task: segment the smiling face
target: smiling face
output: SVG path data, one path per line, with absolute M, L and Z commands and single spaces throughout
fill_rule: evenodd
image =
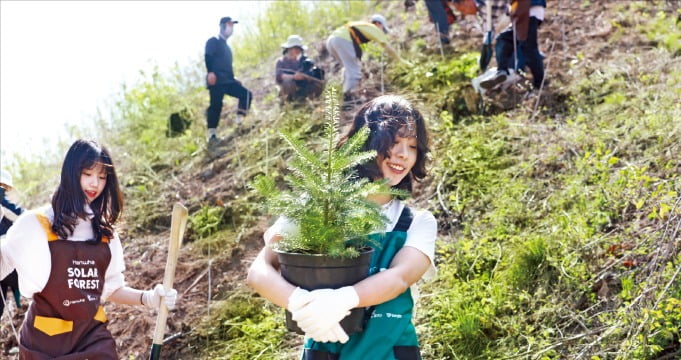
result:
M 422 115 L 403 97 L 395 95 L 384 95 L 375 98 L 362 106 L 354 117 L 352 126 L 338 144 L 343 145 L 362 128 L 367 127 L 370 135 L 361 149 L 368 151 L 376 151 L 377 155 L 376 160 L 356 167 L 358 177 L 373 181 L 385 179 L 390 186 L 411 193 L 413 182 L 422 180 L 426 175 L 426 162 L 429 151 L 429 135 Z
M 417 139 L 414 137 L 404 137 L 397 135 L 386 156 L 381 155 L 377 156 L 377 164 L 382 174 L 384 179 L 387 179 L 390 186 L 394 186 L 398 184 L 410 173 L 416 162 L 418 153 L 417 144 Z
M 105 168 L 100 163 L 92 167 L 84 169 L 81 173 L 80 180 L 80 184 L 88 203 L 90 203 L 99 197 L 102 193 L 106 185 L 107 177 L 107 173 Z

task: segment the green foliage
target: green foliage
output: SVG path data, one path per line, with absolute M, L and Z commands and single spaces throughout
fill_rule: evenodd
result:
M 238 243 L 240 234 L 233 228 L 234 224 L 225 224 L 226 218 L 230 215 L 227 207 L 211 206 L 204 206 L 189 217 L 189 227 L 190 231 L 189 235 L 195 240 L 194 247 L 204 255 L 227 252 L 231 255 L 231 252 Z
M 480 53 L 470 52 L 451 59 L 448 59 L 443 62 L 432 59 L 420 62 L 412 67 L 401 67 L 395 70 L 394 78 L 401 87 L 418 92 L 438 93 L 442 91 L 449 91 L 453 88 L 462 88 L 464 84 L 478 75 L 478 68 L 477 61 Z
M 660 11 L 655 14 L 655 19 L 645 24 L 639 25 L 637 28 L 638 31 L 642 31 L 648 39 L 656 43 L 661 47 L 669 51 L 675 56 L 681 55 L 681 9 L 677 9 L 676 16 Z
M 648 317 L 652 320 L 648 325 L 651 336 L 648 337 L 646 341 L 650 349 L 653 354 L 658 353 L 668 348 L 677 347 L 681 342 L 681 300 L 674 297 L 669 297 L 664 300 L 657 309 L 649 311 Z
M 422 97 L 433 140 L 432 182 L 425 182 L 418 199 L 437 214 L 440 232 L 436 258 L 439 277 L 424 286 L 416 314 L 417 330 L 426 359 L 642 359 L 671 358 L 681 350 L 681 295 L 677 271 L 680 263 L 678 240 L 668 238 L 678 224 L 679 177 L 681 72 L 679 65 L 679 10 L 659 12 L 665 1 L 614 3 L 615 12 L 605 12 L 614 31 L 606 39 L 588 38 L 589 46 L 607 48 L 599 53 L 573 42 L 574 55 L 552 55 L 548 111 L 535 114 L 523 106 L 500 115 L 482 116 L 465 111 L 462 96 L 477 71 L 477 52 L 434 58 L 427 38 L 414 34 L 429 25 L 417 22 L 405 23 L 412 35 L 402 55 L 416 65 L 412 68 L 395 63 L 384 73 L 392 91 Z M 194 121 L 188 134 L 172 139 L 164 138 L 166 117 L 187 105 L 199 119 L 207 101 L 199 61 L 191 73 L 143 74 L 139 83 L 125 87 L 109 118 L 101 120 L 103 142 L 111 148 L 126 193 L 128 224 L 147 230 L 158 224 L 176 174 L 195 170 L 188 167 L 200 146 L 203 121 Z M 270 93 L 257 104 L 267 122 L 240 144 L 243 170 L 232 163 L 224 182 L 237 182 L 265 172 L 255 185 L 290 200 L 269 208 L 292 218 L 314 217 L 314 229 L 303 231 L 318 240 L 332 233 L 323 227 L 324 212 L 285 212 L 292 205 L 305 205 L 309 198 L 278 190 L 281 182 L 316 195 L 325 192 L 323 170 L 348 168 L 366 158 L 343 156 L 343 161 L 327 162 L 331 129 L 323 127 L 318 104 L 276 107 Z M 295 357 L 284 349 L 300 343 L 283 328 L 282 313 L 261 298 L 230 289 L 193 334 L 190 347 L 208 359 L 278 359 Z M 367 17 L 373 2 L 274 2 L 258 19 L 257 30 L 233 38 L 237 71 L 250 70 L 254 77 L 270 75 L 271 67 L 256 66 L 280 54 L 279 46 L 289 34 L 300 33 L 309 44 L 319 43 L 345 21 Z M 203 206 L 190 219 L 196 245 L 201 253 L 238 243 L 243 229 L 261 216 L 254 196 L 238 194 L 223 207 Z M 31 203 L 44 203 L 56 182 L 60 159 L 44 158 L 33 164 L 22 158 L 14 172 L 17 188 L 31 196 Z M 591 11 L 602 2 L 580 1 L 574 6 Z M 357 182 L 342 191 L 356 191 L 369 183 Z M 379 7 L 400 7 L 402 3 L 380 2 Z M 298 138 L 310 139 L 307 148 Z M 342 195 L 332 194 L 332 202 Z
M 386 219 L 381 213 L 380 207 L 366 198 L 370 194 L 392 194 L 396 191 L 388 189 L 381 183 L 358 178 L 354 172 L 355 166 L 374 159 L 376 155 L 375 151 L 360 151 L 369 136 L 369 129 L 365 127 L 339 148 L 335 145 L 338 139 L 336 127 L 338 120 L 338 102 L 334 88 L 326 92 L 326 125 L 324 133 L 325 148 L 323 154 L 317 154 L 310 150 L 299 140 L 287 134 L 282 134 L 283 138 L 293 151 L 294 158 L 289 161 L 289 168 L 292 173 L 284 178 L 291 189 L 290 191 L 278 191 L 274 177 L 258 176 L 253 183 L 254 189 L 265 198 L 267 209 L 270 213 L 285 216 L 298 226 L 299 232 L 295 234 L 284 234 L 284 239 L 278 243 L 278 250 L 322 254 L 338 257 L 353 257 L 359 254 L 357 250 L 369 243 L 368 234 L 379 231 L 384 228 Z
M 205 358 L 216 359 L 228 359 L 249 360 L 254 358 L 254 354 L 261 354 L 260 359 L 281 359 L 285 353 L 284 341 L 287 335 L 287 331 L 284 326 L 283 314 L 275 309 L 262 298 L 254 298 L 247 293 L 236 292 L 227 299 L 214 303 L 211 309 L 213 316 L 201 323 L 195 332 L 194 346 L 199 347 Z
M 222 222 L 223 216 L 225 212 L 225 208 L 214 206 L 203 206 L 200 210 L 196 212 L 189 217 L 189 222 L 191 230 L 200 238 L 205 238 L 215 233 Z
M 28 209 L 47 204 L 51 202 L 51 195 L 59 184 L 61 172 L 61 164 L 63 160 L 62 154 L 66 154 L 66 148 L 62 151 L 56 151 L 52 154 L 46 154 L 27 157 L 21 154 L 13 154 L 13 160 L 8 162 L 9 155 L 2 154 L 2 167 L 12 175 L 14 186 L 13 195 L 17 194 L 18 199 L 14 199 L 18 204 Z
M 393 78 L 394 84 L 402 88 L 404 92 L 417 94 L 431 98 L 434 103 L 434 107 L 447 109 L 451 114 L 468 114 L 466 103 L 462 94 L 470 90 L 470 80 L 476 76 L 479 69 L 477 62 L 480 53 L 474 52 L 468 52 L 439 62 L 436 58 L 423 56 L 411 67 L 399 65 L 393 68 L 387 74 Z M 418 42 L 411 46 L 416 48 Z
M 96 121 L 100 139 L 110 150 L 114 159 L 126 200 L 126 217 L 131 220 L 132 230 L 148 229 L 150 225 L 168 224 L 167 212 L 159 210 L 167 208 L 167 201 L 163 195 L 173 184 L 165 181 L 176 177 L 183 170 L 180 165 L 195 156 L 202 140 L 197 134 L 203 133 L 203 123 L 199 121 L 205 94 L 198 73 L 176 68 L 167 73 L 162 73 L 157 69 L 148 74 L 140 72 L 140 80 L 135 85 L 124 84 L 119 98 L 115 101 L 107 117 L 102 116 Z M 165 135 L 170 114 L 187 110 L 192 122 L 190 129 L 180 136 L 169 139 Z
M 547 286 L 552 283 L 557 278 L 558 272 L 551 266 L 548 245 L 546 239 L 542 237 L 536 237 L 524 241 L 513 251 L 514 255 L 508 273 L 508 282 L 518 288 L 532 291 L 539 286 Z

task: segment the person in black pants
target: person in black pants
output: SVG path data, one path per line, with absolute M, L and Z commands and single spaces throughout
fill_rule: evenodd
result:
M 455 20 L 453 12 L 448 8 L 447 1 L 437 0 L 425 0 L 425 5 L 432 21 L 435 25 L 438 32 L 440 40 L 442 44 L 450 44 L 449 35 L 450 24 Z
M 12 226 L 13 222 L 24 210 L 7 198 L 6 193 L 13 188 L 11 175 L 6 170 L 0 170 L 0 236 L 5 235 L 10 227 Z M 10 301 L 7 295 L 11 287 L 16 304 L 20 307 L 20 295 L 18 283 L 18 275 L 16 271 L 13 271 L 3 279 L 0 279 L 0 292 L 2 292 L 2 296 L 0 296 L 0 316 L 2 316 L 6 302 Z
M 236 120 L 237 124 L 241 123 L 242 119 L 247 113 L 251 105 L 252 93 L 241 84 L 234 76 L 232 64 L 232 52 L 226 40 L 233 34 L 233 26 L 239 22 L 229 17 L 223 17 L 220 21 L 220 33 L 215 37 L 210 38 L 205 44 L 205 62 L 208 74 L 206 80 L 210 96 L 210 105 L 206 111 L 208 134 L 208 150 L 216 155 L 223 154 L 227 151 L 217 149 L 226 145 L 224 140 L 218 139 L 216 131 L 223 103 L 224 94 L 238 98 L 238 108 Z
M 498 72 L 493 76 L 484 80 L 480 84 L 482 88 L 489 89 L 500 85 L 504 88 L 517 80 L 513 70 L 522 69 L 527 66 L 532 74 L 534 90 L 540 88 L 544 78 L 543 56 L 539 50 L 537 36 L 539 27 L 544 20 L 545 0 L 512 0 L 511 5 L 511 18 L 517 21 L 515 30 L 517 53 L 517 65 L 514 53 L 514 30 L 512 25 L 497 36 L 495 49 Z M 514 9 L 514 4 L 518 5 Z

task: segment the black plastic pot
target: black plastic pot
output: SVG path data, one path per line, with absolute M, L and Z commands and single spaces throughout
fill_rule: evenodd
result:
M 282 276 L 292 284 L 307 290 L 330 288 L 335 289 L 354 284 L 368 277 L 369 264 L 374 250 L 369 247 L 361 251 L 359 257 L 350 259 L 336 258 L 318 254 L 306 254 L 282 252 L 276 250 L 281 267 Z M 356 308 L 339 323 L 348 335 L 357 332 L 364 331 L 364 318 L 365 312 L 364 308 Z M 291 318 L 291 313 L 286 310 L 286 328 L 299 334 L 305 334 Z

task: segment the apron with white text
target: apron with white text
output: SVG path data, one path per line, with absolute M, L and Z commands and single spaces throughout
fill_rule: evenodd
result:
M 60 239 L 52 230 L 48 219 L 43 214 L 35 214 L 47 234 L 51 256 L 51 269 L 49 278 L 43 290 L 33 295 L 33 301 L 27 313 L 20 335 L 20 359 L 30 360 L 47 359 L 72 360 L 116 360 L 117 356 L 114 339 L 106 327 L 106 318 L 100 299 L 104 285 L 105 273 L 111 259 L 111 254 L 107 238 L 103 238 L 99 241 L 72 241 Z

